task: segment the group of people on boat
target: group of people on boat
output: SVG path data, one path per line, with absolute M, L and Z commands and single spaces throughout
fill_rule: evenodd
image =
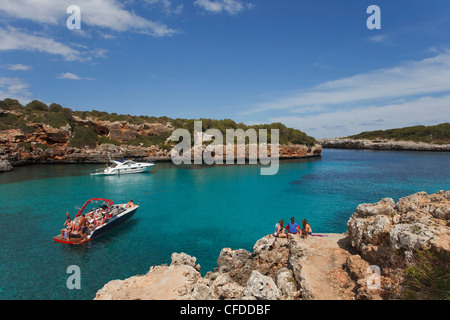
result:
M 61 234 L 64 238 L 68 239 L 72 237 L 75 238 L 80 238 L 85 240 L 88 232 L 93 230 L 97 227 L 103 224 L 103 215 L 96 218 L 93 213 L 86 215 L 84 214 L 80 217 L 72 220 L 67 213 L 67 219 L 63 226 L 66 226 L 61 230 Z
M 295 218 L 291 216 L 291 221 L 286 227 L 285 229 L 284 224 L 284 220 L 282 219 L 276 224 L 274 229 L 273 236 L 276 237 L 280 238 L 284 238 L 288 236 L 288 234 L 299 234 L 302 238 L 306 238 L 310 235 L 312 235 L 312 229 L 306 219 L 302 219 L 302 229 L 300 229 L 300 226 L 295 222 Z
M 107 222 L 108 218 L 111 218 L 111 213 L 106 211 L 104 208 L 99 208 L 86 214 L 83 214 L 79 217 L 77 217 L 72 221 L 68 212 L 66 214 L 67 218 L 63 226 L 64 228 L 60 231 L 62 236 L 66 239 L 73 238 L 81 238 L 81 240 L 86 240 L 87 235 L 98 227 L 102 225 Z M 125 206 L 126 208 L 130 208 L 135 206 L 133 200 L 130 200 Z

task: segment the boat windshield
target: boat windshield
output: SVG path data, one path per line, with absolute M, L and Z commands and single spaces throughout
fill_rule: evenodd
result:
M 77 216 L 84 214 L 88 215 L 94 212 L 103 212 L 103 213 L 107 212 L 112 204 L 112 202 L 107 201 L 103 199 L 92 199 L 87 202 L 86 202 L 82 208 L 78 211 Z

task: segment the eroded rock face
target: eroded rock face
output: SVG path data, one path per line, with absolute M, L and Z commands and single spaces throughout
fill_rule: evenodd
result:
M 77 148 L 70 145 L 70 141 L 74 136 L 74 132 L 69 124 L 58 128 L 42 123 L 26 123 L 33 130 L 12 129 L 0 130 L 0 160 L 7 160 L 11 166 L 23 165 L 39 163 L 105 163 L 108 159 L 127 158 L 140 161 L 172 161 L 171 151 L 158 145 L 147 146 L 141 145 L 127 145 L 138 137 L 153 137 L 163 134 L 167 135 L 174 130 L 171 124 L 153 123 L 132 124 L 125 121 L 105 121 L 88 117 L 84 119 L 73 115 L 70 121 L 80 126 L 90 128 L 97 136 L 98 140 L 103 137 L 117 142 L 113 144 L 103 144 L 91 147 Z M 322 146 L 318 145 L 311 146 L 292 144 L 286 145 L 276 145 L 279 149 L 279 158 L 299 158 L 319 156 L 322 150 Z M 243 156 L 238 146 L 232 144 L 229 153 L 234 153 L 234 158 L 257 159 L 271 156 L 273 146 L 269 145 L 266 155 L 260 155 L 257 144 L 250 145 L 248 143 L 244 145 Z M 185 152 L 192 153 L 192 160 L 196 147 L 201 154 L 210 153 L 213 159 L 224 158 L 228 151 L 228 145 L 222 145 L 222 154 L 216 154 L 215 150 L 209 150 L 210 146 L 204 145 L 194 146 Z M 0 170 L 5 171 L 10 168 L 4 164 Z M 9 114 L 15 111 L 8 111 Z
M 262 275 L 259 271 L 253 270 L 251 275 L 247 283 L 247 285 L 244 291 L 244 296 L 252 296 L 260 300 L 278 300 L 282 296 L 281 291 L 277 287 L 274 281 L 271 277 Z
M 227 273 L 233 281 L 243 286 L 245 286 L 254 268 L 254 263 L 252 259 L 252 255 L 249 251 L 242 249 L 237 250 L 233 250 L 229 248 L 225 248 L 221 250 L 219 257 L 217 261 L 217 271 L 223 273 Z
M 243 249 L 234 250 L 227 248 L 222 249 L 218 261 L 218 268 L 213 272 L 209 272 L 202 278 L 195 258 L 183 253 L 173 253 L 171 265 L 152 267 L 147 274 L 123 280 L 112 281 L 97 292 L 96 299 L 172 299 L 195 300 L 226 299 L 261 300 L 294 300 L 302 298 L 309 298 L 326 299 L 339 297 L 337 289 L 333 289 L 333 295 L 323 295 L 321 286 L 316 283 L 323 284 L 322 274 L 311 272 L 319 267 L 320 271 L 335 271 L 340 269 L 343 274 L 343 266 L 346 260 L 346 255 L 336 259 L 341 254 L 346 254 L 336 243 L 336 238 L 343 239 L 345 235 L 331 236 L 332 240 L 321 238 L 300 239 L 298 235 L 285 239 L 277 239 L 269 235 L 256 242 L 253 254 Z M 292 268 L 293 260 L 305 264 L 313 263 L 312 268 Z M 315 258 L 319 251 L 326 256 L 326 265 L 320 260 L 308 260 L 312 257 Z M 301 289 L 300 283 L 306 284 L 305 280 L 311 285 Z M 326 279 L 334 279 L 338 277 L 333 274 Z M 330 257 L 327 256 L 331 249 L 333 253 Z M 164 290 L 157 289 L 164 284 Z M 345 281 L 351 281 L 345 276 Z
M 375 262 L 387 258 L 393 264 L 397 261 L 396 256 L 397 250 L 406 250 L 410 255 L 412 251 L 420 249 L 431 249 L 439 251 L 450 251 L 450 244 L 449 213 L 450 209 L 449 192 L 444 190 L 432 195 L 422 192 L 399 199 L 396 205 L 393 199 L 387 198 L 373 204 L 363 204 L 359 205 L 347 224 L 350 239 L 354 247 L 366 258 Z

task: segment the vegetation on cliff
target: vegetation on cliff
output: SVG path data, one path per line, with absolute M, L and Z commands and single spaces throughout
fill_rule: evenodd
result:
M 217 120 L 209 119 L 174 119 L 166 117 L 135 116 L 104 112 L 95 110 L 89 111 L 75 111 L 55 103 L 49 105 L 37 100 L 33 100 L 25 106 L 15 99 L 6 99 L 0 102 L 0 123 L 0 130 L 13 129 L 19 129 L 26 133 L 33 133 L 36 129 L 36 124 L 45 124 L 55 128 L 68 127 L 72 133 L 69 144 L 76 147 L 88 146 L 92 147 L 106 143 L 118 145 L 123 144 L 145 146 L 158 145 L 163 148 L 171 147 L 164 143 L 170 135 L 170 131 L 180 128 L 186 129 L 193 133 L 195 120 L 202 120 L 203 131 L 211 128 L 218 129 L 225 135 L 226 129 L 241 129 L 246 130 L 252 128 L 256 130 L 263 129 L 268 129 L 268 141 L 271 142 L 270 129 L 278 129 L 280 133 L 280 144 L 286 144 L 291 143 L 312 146 L 316 143 L 315 139 L 296 129 L 288 128 L 280 123 L 265 124 L 248 126 L 242 123 L 237 123 L 230 119 Z M 171 130 L 156 133 L 151 135 L 138 133 L 127 141 L 111 138 L 109 134 L 96 130 L 91 126 L 76 120 L 76 118 L 86 120 L 91 119 L 95 121 L 125 122 L 131 125 L 158 124 L 166 126 L 170 123 Z
M 394 129 L 370 131 L 363 132 L 352 136 L 346 137 L 352 139 L 366 139 L 370 140 L 383 139 L 390 139 L 400 141 L 409 141 L 442 144 L 450 143 L 450 123 L 444 123 L 434 126 L 425 126 L 421 125 Z
M 404 299 L 413 300 L 450 300 L 450 252 L 440 252 L 434 253 L 429 250 L 417 250 L 416 252 L 414 264 L 407 268 L 406 269 L 406 277 L 404 282 L 405 290 L 403 297 Z

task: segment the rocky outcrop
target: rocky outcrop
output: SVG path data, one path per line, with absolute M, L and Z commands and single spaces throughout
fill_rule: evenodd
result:
M 85 126 L 91 128 L 98 136 L 106 136 L 112 140 L 123 142 L 131 141 L 140 135 L 149 136 L 159 135 L 163 133 L 173 131 L 173 127 L 170 125 L 159 123 L 150 123 L 134 124 L 124 121 L 116 121 L 112 122 L 89 118 L 83 119 L 76 116 L 72 116 L 71 120 L 79 125 Z
M 359 205 L 347 224 L 349 239 L 360 256 L 371 265 L 375 265 L 381 268 L 381 281 L 384 294 L 390 297 L 398 296 L 402 289 L 400 285 L 405 275 L 405 269 L 413 264 L 418 251 L 424 250 L 440 254 L 448 254 L 450 250 L 450 191 L 440 191 L 435 194 L 429 195 L 425 192 L 421 192 L 399 199 L 396 204 L 392 198 L 386 198 L 376 203 Z
M 0 160 L 0 172 L 12 171 L 12 167 L 9 161 L 5 160 Z
M 71 146 L 69 142 L 74 135 L 72 128 L 68 125 L 59 128 L 55 128 L 49 125 L 40 123 L 33 123 L 27 124 L 33 128 L 32 132 L 16 129 L 0 130 L 0 160 L 7 160 L 13 166 L 41 163 L 104 163 L 110 158 L 129 158 L 137 160 L 153 161 L 151 160 L 167 161 L 171 160 L 169 150 L 160 148 L 157 144 L 149 147 L 130 145 L 126 143 L 140 135 L 149 136 L 157 135 L 174 130 L 171 126 L 158 123 L 146 123 L 139 125 L 135 125 L 122 121 L 111 122 L 89 119 L 83 119 L 73 116 L 71 121 L 78 125 L 88 127 L 100 137 L 104 136 L 113 141 L 116 141 L 122 145 L 102 144 L 94 148 L 79 148 Z
M 217 268 L 201 278 L 200 267 L 194 258 L 184 253 L 172 255 L 171 265 L 154 266 L 144 275 L 109 282 L 97 292 L 95 299 L 101 300 L 118 299 L 171 299 L 194 300 L 228 299 L 259 300 L 291 300 L 304 299 L 325 300 L 390 299 L 400 297 L 405 267 L 409 266 L 417 248 L 449 253 L 450 249 L 450 191 L 441 191 L 431 195 L 421 192 L 399 199 L 396 204 L 392 198 L 385 198 L 376 203 L 359 205 L 347 223 L 348 232 L 344 234 L 326 234 L 311 236 L 305 239 L 297 235 L 291 235 L 287 238 L 274 238 L 271 234 L 256 241 L 252 252 L 243 249 L 233 250 L 229 248 L 222 249 L 217 260 Z
M 386 198 L 374 204 L 360 204 L 347 223 L 348 233 L 352 244 L 365 259 L 375 264 L 381 264 L 390 267 L 394 267 L 407 261 L 413 254 L 415 250 L 425 249 L 436 251 L 450 251 L 450 191 L 441 191 L 435 194 L 429 195 L 425 192 L 421 192 L 399 199 L 396 204 L 392 198 Z M 406 256 L 406 261 L 402 258 Z M 397 254 L 401 251 L 402 255 Z
M 436 144 L 420 142 L 406 141 L 401 141 L 382 139 L 375 140 L 361 139 L 337 138 L 333 138 L 329 139 L 323 139 L 317 140 L 318 145 L 319 143 L 324 148 L 356 149 L 388 150 L 392 150 L 425 151 L 450 151 L 450 144 Z
M 286 268 L 288 261 L 288 240 L 265 237 L 255 244 L 253 254 L 243 249 L 233 250 L 229 248 L 223 248 L 217 261 L 218 266 L 214 272 L 209 272 L 202 278 L 199 271 L 199 266 L 195 264 L 196 259 L 185 254 L 173 254 L 171 264 L 151 268 L 146 275 L 132 277 L 123 281 L 117 280 L 111 281 L 98 291 L 95 299 L 101 300 L 106 299 L 128 299 L 140 295 L 138 299 L 173 299 L 196 300 L 225 299 L 266 299 L 270 300 L 296 298 L 298 293 L 292 271 Z M 155 290 L 162 282 L 166 288 L 161 292 Z

